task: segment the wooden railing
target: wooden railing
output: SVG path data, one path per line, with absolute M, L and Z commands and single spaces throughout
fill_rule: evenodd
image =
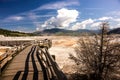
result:
M 46 77 L 45 80 L 67 80 L 67 79 L 64 73 L 62 72 L 57 64 L 53 58 L 49 53 L 47 48 L 41 48 L 39 47 L 37 51 L 38 55 L 39 54 L 41 61 L 41 66 L 43 70 L 44 75 L 45 73 L 44 77 Z
M 6 66 L 9 61 L 13 59 L 13 57 L 17 55 L 17 54 L 28 46 L 30 45 L 28 44 L 27 44 L 23 47 L 20 46 L 22 45 L 17 46 L 15 51 L 14 52 L 10 52 L 10 50 L 8 50 L 4 55 L 6 56 L 0 56 L 1 57 L 0 62 L 0 76 L 3 70 Z

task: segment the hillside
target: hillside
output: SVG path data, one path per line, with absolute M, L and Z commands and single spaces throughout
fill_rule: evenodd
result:
M 12 31 L 4 29 L 1 29 L 0 27 L 0 35 L 9 36 L 33 36 L 35 34 L 29 33 L 20 32 L 16 31 Z
M 108 32 L 108 34 L 120 34 L 120 28 L 115 28 L 117 29 L 113 29 Z
M 68 36 L 74 36 L 85 35 L 86 32 L 87 34 L 92 35 L 94 33 L 98 32 L 98 30 L 93 30 L 95 31 L 91 30 L 84 29 L 74 30 L 69 30 L 56 28 L 51 28 L 53 29 L 46 29 L 42 31 L 33 32 L 35 33 L 33 34 L 40 35 L 53 35 L 62 36 L 60 35 L 65 36 L 63 35 Z
M 87 34 L 86 33 L 90 35 L 92 35 L 94 33 L 99 33 L 99 30 L 90 30 L 84 29 L 74 30 L 76 31 L 72 30 L 60 29 L 58 28 L 46 29 L 42 31 L 37 31 L 33 33 L 27 33 L 15 31 L 5 30 L 7 29 L 1 29 L 0 27 L 0 35 L 9 36 L 30 36 L 39 35 L 40 36 L 49 35 L 64 36 L 79 36 Z M 120 28 L 115 28 L 117 29 L 113 29 L 108 32 L 108 34 L 120 34 Z

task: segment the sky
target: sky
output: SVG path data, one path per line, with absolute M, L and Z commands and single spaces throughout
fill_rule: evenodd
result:
M 72 30 L 84 29 L 88 29 L 93 30 L 98 29 L 102 21 L 103 22 L 108 22 L 111 29 L 120 27 L 120 0 L 0 0 L 0 28 L 11 30 L 19 31 L 24 32 L 31 32 L 40 31 L 46 29 L 56 28 Z

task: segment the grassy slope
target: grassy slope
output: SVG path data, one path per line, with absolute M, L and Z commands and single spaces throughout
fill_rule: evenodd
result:
M 16 31 L 12 31 L 3 29 L 0 29 L 0 35 L 9 36 L 33 36 L 35 34 L 29 33 L 25 33 Z

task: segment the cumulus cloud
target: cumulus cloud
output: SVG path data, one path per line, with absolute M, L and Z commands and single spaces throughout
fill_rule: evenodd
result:
M 72 10 L 64 8 L 57 10 L 57 15 L 53 17 L 52 17 L 47 20 L 41 25 L 36 28 L 36 30 L 40 30 L 54 28 L 56 27 L 66 29 L 76 30 L 81 29 L 98 29 L 101 23 L 101 22 L 106 21 L 108 21 L 109 22 L 111 26 L 109 27 L 112 28 L 119 27 L 120 18 L 112 17 L 114 16 L 106 16 L 94 19 L 91 18 L 89 19 L 84 20 L 80 22 L 77 20 L 79 16 L 78 17 L 79 13 L 77 10 Z
M 80 4 L 78 0 L 70 0 L 72 1 L 66 0 L 68 1 L 61 1 L 53 3 L 46 4 L 42 6 L 40 6 L 40 7 L 35 10 L 37 10 L 50 9 L 58 9 L 63 8 L 69 6 L 73 5 L 71 6 L 75 5 L 79 5 Z
M 112 19 L 112 17 L 102 17 L 97 20 L 103 21 Z
M 119 23 L 115 25 L 110 25 L 111 30 L 112 29 L 116 28 L 120 28 L 120 23 Z
M 45 22 L 43 25 L 40 26 L 43 28 L 47 28 L 60 27 L 68 27 L 71 23 L 76 22 L 77 18 L 79 14 L 80 13 L 76 10 L 71 10 L 64 8 L 57 10 L 57 16 L 56 17 L 52 17 L 46 21 Z
M 95 22 L 90 25 L 90 28 L 93 29 L 98 29 L 102 21 L 107 21 L 108 19 L 108 23 L 111 25 L 109 25 L 111 29 L 114 28 L 120 27 L 119 25 L 120 19 L 120 18 L 110 17 L 103 17 L 96 19 Z
M 91 19 L 88 19 L 81 22 L 78 22 L 74 25 L 72 26 L 72 30 L 82 29 L 86 29 L 87 25 L 89 25 L 93 23 L 95 21 Z
M 120 22 L 120 18 L 115 18 L 117 19 L 113 19 L 113 21 Z
M 75 22 L 79 14 L 80 13 L 76 10 L 69 10 L 64 8 L 57 11 L 58 14 L 56 18 L 58 20 L 59 24 L 59 25 L 64 26 L 69 26 L 70 23 Z
M 117 25 L 120 26 L 120 23 Z
M 92 28 L 97 27 L 101 24 L 101 23 L 102 22 L 96 22 L 92 24 L 91 27 L 94 27 Z
M 109 27 L 112 28 L 120 27 L 119 25 L 120 19 L 119 18 L 109 17 L 105 16 L 107 17 L 103 17 L 95 19 L 88 19 L 81 22 L 78 22 L 74 24 L 71 28 L 72 30 L 83 29 L 99 29 L 99 27 L 101 23 L 101 22 L 106 21 L 110 20 L 109 21 L 110 24 L 112 25 Z M 110 22 L 114 23 L 115 24 L 111 24 L 112 23 Z

